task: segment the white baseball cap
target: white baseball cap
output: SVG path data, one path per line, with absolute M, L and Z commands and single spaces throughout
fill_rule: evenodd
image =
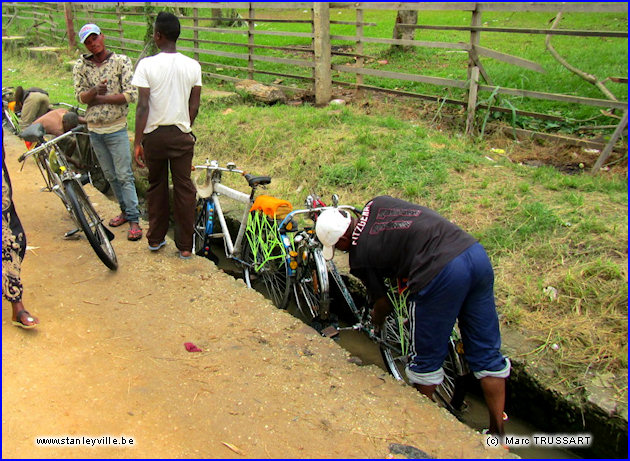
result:
M 100 35 L 101 31 L 99 27 L 95 24 L 89 23 L 90 24 L 85 24 L 80 30 L 78 36 L 79 34 L 80 42 L 83 44 L 89 35 L 94 34 Z
M 345 233 L 351 222 L 351 217 L 343 213 L 336 209 L 327 209 L 320 214 L 317 219 L 315 228 L 316 234 L 323 247 L 323 255 L 326 260 L 332 259 L 334 255 L 334 246 Z

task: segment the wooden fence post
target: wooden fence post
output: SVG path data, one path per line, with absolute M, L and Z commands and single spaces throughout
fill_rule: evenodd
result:
M 467 110 L 466 131 L 465 130 L 466 135 L 471 135 L 474 127 L 474 120 L 476 108 L 478 88 L 479 72 L 479 68 L 476 66 L 474 66 L 471 71 L 469 91 L 468 100 Z
M 74 51 L 76 48 L 76 39 L 74 30 L 73 19 L 72 4 L 69 2 L 64 2 L 64 10 L 67 34 L 69 46 L 69 51 Z
M 331 51 L 330 28 L 330 15 L 328 2 L 314 2 L 314 33 L 315 37 L 314 41 L 315 79 L 315 100 L 316 106 L 323 106 L 328 104 L 331 98 L 332 93 L 331 76 Z
M 472 12 L 471 27 L 477 27 L 481 26 L 481 18 L 482 14 L 477 8 L 477 4 L 475 4 L 475 8 Z M 474 45 L 479 45 L 480 41 L 480 32 L 476 30 L 472 30 L 470 33 L 470 42 L 471 50 L 474 50 Z M 470 78 L 473 67 L 477 66 L 472 57 L 472 53 L 469 53 L 468 72 L 467 71 L 468 78 Z
M 253 58 L 254 52 L 254 38 L 255 24 L 254 20 L 255 16 L 255 9 L 250 1 L 249 6 L 248 16 L 250 20 L 248 22 L 248 78 L 253 81 L 254 77 L 254 62 Z
M 198 41 L 199 37 L 199 33 L 198 29 L 199 25 L 199 19 L 198 8 L 193 8 L 193 24 L 194 28 L 193 35 L 193 47 L 196 49 L 200 48 L 199 47 L 199 43 Z M 199 62 L 199 53 L 195 51 L 194 55 L 194 59 Z
M 356 34 L 357 38 L 356 43 L 356 53 L 363 56 L 364 48 L 362 39 L 364 34 L 363 24 L 364 20 L 364 14 L 363 9 L 357 8 L 356 11 Z M 360 85 L 363 85 L 363 74 L 356 74 L 356 82 L 357 86 L 356 91 L 357 95 L 360 91 Z M 356 63 L 358 68 L 363 68 L 364 62 L 364 58 L 360 56 L 356 58 Z
M 596 174 L 600 169 L 611 153 L 614 146 L 618 139 L 621 135 L 623 131 L 627 126 L 628 122 L 628 111 L 625 111 L 621 121 L 615 130 L 610 140 L 600 155 L 598 159 L 592 168 L 591 174 Z
M 117 21 L 119 40 L 120 38 L 119 45 L 120 48 L 122 54 L 126 51 L 122 49 L 125 47 L 124 38 L 124 32 L 122 22 L 122 13 L 119 5 L 117 4 L 116 8 L 118 23 Z

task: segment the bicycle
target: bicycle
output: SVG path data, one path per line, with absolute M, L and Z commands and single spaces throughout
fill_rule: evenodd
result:
M 360 330 L 379 346 L 388 371 L 398 380 L 405 380 L 404 369 L 409 359 L 410 336 L 406 298 L 393 290 L 391 294 L 396 310 L 388 316 L 382 329 L 377 333 L 366 307 L 358 308 L 334 262 L 323 259 L 322 246 L 313 230 L 318 214 L 333 207 L 360 215 L 359 210 L 351 206 L 339 205 L 337 196 L 333 196 L 333 206 L 328 208 L 317 196 L 309 195 L 306 200 L 306 208 L 278 213 L 277 199 L 271 200 L 269 205 L 256 206 L 255 194 L 258 187 L 270 184 L 272 178 L 250 176 L 231 163 L 221 168 L 215 160 L 195 167 L 195 171 L 205 171 L 206 177 L 196 176 L 195 183 L 198 193 L 194 234 L 194 253 L 212 259 L 210 241 L 215 238 L 223 238 L 226 257 L 238 263 L 243 269 L 243 275 L 247 286 L 252 288 L 257 280 L 262 280 L 264 293 L 279 308 L 287 308 L 292 292 L 298 308 L 309 324 L 315 319 L 327 319 L 330 315 L 330 275 L 352 312 L 355 322 L 351 327 L 330 326 L 321 332 L 327 336 L 334 336 L 344 330 Z M 444 365 L 446 378 L 435 394 L 449 410 L 455 412 L 462 408 L 465 391 L 463 378 L 468 374 L 460 342 L 454 329 L 449 346 L 449 355 Z M 233 242 L 223 211 L 220 199 L 221 194 L 244 205 L 236 238 Z M 240 174 L 247 179 L 251 192 L 246 194 L 222 184 L 222 172 Z M 214 225 L 220 224 L 221 232 L 215 232 Z M 313 225 L 305 225 L 303 221 L 310 221 Z
M 24 164 L 27 158 L 34 157 L 36 163 L 45 183 L 44 190 L 53 192 L 59 197 L 75 223 L 78 227 L 65 233 L 64 237 L 69 237 L 82 230 L 99 259 L 111 270 L 116 270 L 118 266 L 117 258 L 111 242 L 115 235 L 104 226 L 102 220 L 94 208 L 83 188 L 83 184 L 90 181 L 89 174 L 79 174 L 74 171 L 62 149 L 58 144 L 62 141 L 73 137 L 76 144 L 78 136 L 87 135 L 80 126 L 48 141 L 44 139 L 45 131 L 41 123 L 30 126 L 21 132 L 20 137 L 26 141 L 35 143 L 35 147 L 21 155 L 18 160 Z
M 16 134 L 20 134 L 20 128 L 18 115 L 13 110 L 12 106 L 14 106 L 13 97 L 13 87 L 2 87 L 2 100 L 3 104 L 2 123 L 3 127 L 6 127 L 11 133 Z
M 306 228 L 297 235 L 302 235 L 304 240 L 294 239 L 298 253 L 297 261 L 307 261 L 304 265 L 298 264 L 294 286 L 299 288 L 309 310 L 300 309 L 303 315 L 310 314 L 309 320 L 329 318 L 329 307 L 331 302 L 329 276 L 334 282 L 349 308 L 355 323 L 349 327 L 329 326 L 321 331 L 326 336 L 334 336 L 344 330 L 357 330 L 365 333 L 370 340 L 378 345 L 386 368 L 398 380 L 408 382 L 405 372 L 410 356 L 411 335 L 409 325 L 409 308 L 406 288 L 391 279 L 386 279 L 385 283 L 388 288 L 388 296 L 394 307 L 394 311 L 387 316 L 382 328 L 376 329 L 372 322 L 368 308 L 364 306 L 359 308 L 337 268 L 333 260 L 325 261 L 321 252 L 321 245 L 312 229 Z M 456 414 L 464 409 L 467 380 L 470 372 L 464 357 L 463 347 L 458 328 L 455 326 L 449 339 L 448 354 L 443 365 L 445 376 L 443 383 L 437 388 L 434 394 L 444 407 Z M 289 214 L 278 227 L 283 228 L 285 221 L 292 219 L 297 214 L 305 214 L 315 223 L 319 213 L 329 208 L 317 196 L 307 196 L 307 210 L 297 210 Z M 360 216 L 360 211 L 351 206 L 338 205 L 338 197 L 334 194 L 332 208 L 342 209 Z M 297 289 L 294 293 L 299 306 L 299 299 Z

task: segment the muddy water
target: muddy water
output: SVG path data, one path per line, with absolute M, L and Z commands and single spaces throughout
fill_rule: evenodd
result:
M 352 354 L 360 359 L 365 364 L 374 364 L 386 370 L 379 348 L 364 335 L 356 331 L 341 331 L 338 343 Z M 487 410 L 482 398 L 474 394 L 467 394 L 466 400 L 469 406 L 462 417 L 462 421 L 470 427 L 481 432 L 487 425 Z M 525 447 L 521 448 L 511 447 L 510 451 L 524 459 L 576 459 L 581 457 L 573 453 L 557 448 Z M 506 424 L 506 432 L 511 435 L 529 436 L 542 433 L 542 431 L 511 414 Z

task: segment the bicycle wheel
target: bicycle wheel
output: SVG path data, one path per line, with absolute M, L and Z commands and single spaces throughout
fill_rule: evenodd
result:
M 209 211 L 205 199 L 198 199 L 195 210 L 195 219 L 193 241 L 193 253 L 201 256 L 205 246 L 205 238 Z
M 320 248 L 309 249 L 298 251 L 298 257 L 302 262 L 300 265 L 294 288 L 296 291 L 296 301 L 299 309 L 308 322 L 317 317 L 324 319 L 328 318 L 330 301 L 329 292 L 330 288 L 327 267 L 325 259 Z M 301 252 L 306 252 L 305 256 Z
M 386 366 L 391 374 L 398 380 L 403 380 L 409 384 L 405 369 L 409 361 L 411 335 L 408 317 L 399 316 L 394 312 L 387 317 L 381 332 L 381 339 L 380 350 Z M 434 396 L 443 406 L 453 413 L 457 413 L 463 409 L 466 390 L 466 376 L 468 372 L 467 365 L 458 347 L 459 343 L 455 329 L 450 341 L 448 354 L 443 364 L 445 374 L 443 382 L 437 387 Z
M 265 217 L 263 213 L 253 212 L 249 217 L 242 248 L 243 273 L 245 282 L 248 287 L 258 289 L 280 309 L 287 309 L 291 285 L 290 272 L 288 261 L 288 249 L 290 245 L 279 232 L 276 220 Z
M 111 270 L 116 270 L 118 266 L 116 255 L 101 219 L 94 209 L 83 189 L 79 183 L 73 180 L 64 181 L 65 190 L 74 215 L 77 221 L 80 225 L 90 244 L 101 261 Z

